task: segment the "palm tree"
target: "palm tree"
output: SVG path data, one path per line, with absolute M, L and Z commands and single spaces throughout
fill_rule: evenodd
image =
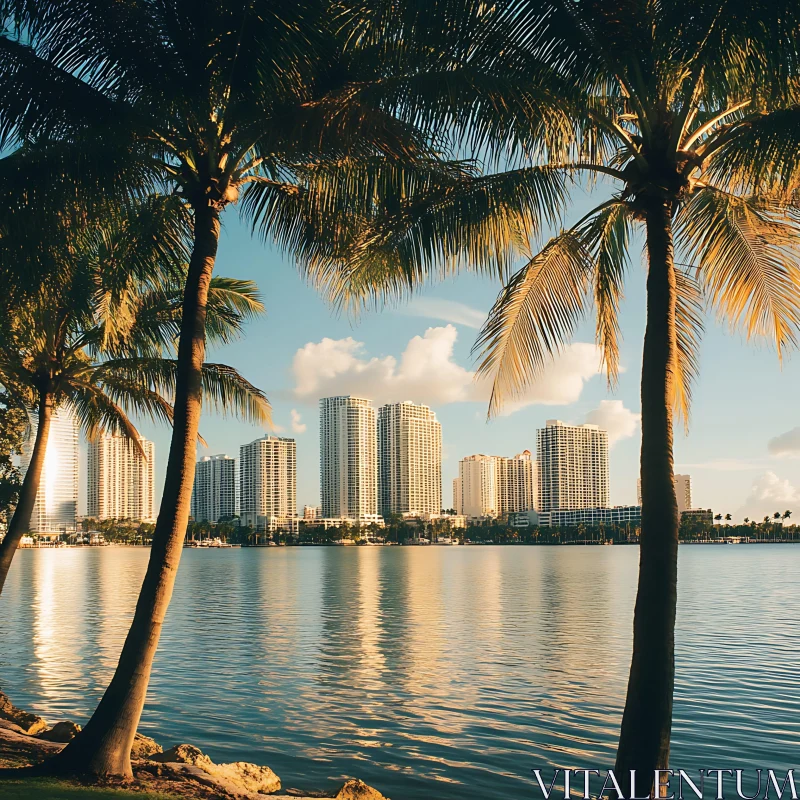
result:
M 97 0 L 47 0 L 35 3 L 8 0 L 3 5 L 14 25 L 0 43 L 0 146 L 10 141 L 77 142 L 86 154 L 86 169 L 97 176 L 119 164 L 138 185 L 162 187 L 181 199 L 192 214 L 192 251 L 184 287 L 175 384 L 173 433 L 162 500 L 146 577 L 114 678 L 88 725 L 52 764 L 54 769 L 130 776 L 129 752 L 144 700 L 163 618 L 172 592 L 188 518 L 203 390 L 202 381 L 209 289 L 216 258 L 222 212 L 246 190 L 242 210 L 261 232 L 298 251 L 335 242 L 348 218 L 348 204 L 330 192 L 315 206 L 306 171 L 328 161 L 343 178 L 328 183 L 370 201 L 380 186 L 359 181 L 347 159 L 403 158 L 425 147 L 407 125 L 366 104 L 347 88 L 349 66 L 341 61 L 334 37 L 336 4 L 320 0 L 251 0 L 203 0 L 185 5 L 124 0 L 111 4 Z M 113 152 L 111 166 L 102 159 Z
M 579 320 L 592 308 L 596 314 L 596 338 L 612 386 L 618 373 L 620 329 L 618 316 L 634 233 L 643 230 L 647 260 L 646 324 L 641 381 L 642 425 L 641 473 L 643 505 L 632 661 L 616 765 L 617 775 L 649 774 L 668 765 L 672 710 L 679 517 L 673 482 L 673 414 L 688 418 L 705 302 L 748 336 L 774 342 L 779 355 L 796 344 L 800 316 L 800 271 L 796 246 L 798 225 L 784 194 L 800 171 L 800 148 L 787 156 L 776 133 L 773 152 L 757 148 L 759 132 L 792 126 L 786 111 L 797 71 L 798 6 L 794 2 L 721 4 L 694 1 L 574 3 L 554 1 L 504 0 L 491 4 L 458 4 L 462 50 L 425 61 L 426 38 L 409 46 L 420 63 L 418 75 L 389 81 L 399 107 L 453 129 L 492 164 L 505 157 L 515 169 L 463 180 L 449 191 L 411 198 L 401 215 L 366 223 L 361 245 L 384 247 L 387 258 L 378 273 L 353 261 L 346 291 L 359 300 L 377 290 L 397 296 L 442 270 L 468 261 L 505 266 L 512 254 L 523 251 L 544 211 L 561 221 L 565 182 L 585 174 L 594 193 L 603 192 L 602 202 L 528 258 L 502 291 L 478 340 L 479 376 L 492 378 L 491 415 L 508 399 L 520 395 L 575 331 Z M 402 18 L 409 30 L 447 31 L 454 3 L 432 0 Z M 427 83 L 442 87 L 430 108 L 418 87 Z M 491 233 L 505 232 L 507 248 L 491 247 Z M 788 141 L 800 140 L 796 124 Z
M 164 356 L 176 333 L 180 312 L 175 282 L 185 269 L 184 213 L 175 199 L 153 198 L 129 208 L 106 211 L 101 218 L 75 232 L 65 232 L 61 240 L 48 230 L 50 270 L 60 280 L 44 284 L 38 293 L 6 316 L 0 328 L 0 386 L 19 403 L 33 412 L 36 431 L 30 462 L 20 489 L 19 500 L 0 549 L 0 592 L 22 535 L 28 530 L 42 471 L 53 412 L 62 407 L 75 416 L 90 439 L 106 431 L 124 435 L 144 455 L 137 430 L 127 415 L 132 411 L 170 423 L 173 411 L 167 399 L 174 387 L 175 363 Z M 251 284 L 218 278 L 211 290 L 212 337 L 225 341 L 235 334 L 245 317 L 261 309 Z M 213 396 L 229 398 L 232 406 L 261 422 L 267 418 L 266 400 L 231 368 L 206 364 L 203 378 Z M 10 233 L 3 240 L 4 247 L 23 247 Z

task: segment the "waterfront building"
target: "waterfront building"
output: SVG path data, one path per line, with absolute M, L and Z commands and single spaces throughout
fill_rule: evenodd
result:
M 538 465 L 536 460 L 532 459 L 530 450 L 526 450 L 512 458 L 496 457 L 498 475 L 497 480 L 498 499 L 497 504 L 501 515 L 531 510 L 536 508 L 538 489 Z
M 78 446 L 79 427 L 77 420 L 67 408 L 62 407 L 54 412 L 52 416 L 40 482 L 31 519 L 30 530 L 35 532 L 55 534 L 76 529 L 79 473 Z M 25 443 L 20 459 L 20 470 L 23 476 L 29 466 L 38 426 L 38 415 L 34 411 L 31 415 L 31 430 L 29 440 Z
M 250 526 L 256 529 L 273 531 L 281 528 L 287 521 L 296 517 L 296 443 L 294 439 L 267 435 L 240 447 L 239 469 L 240 483 L 240 518 L 242 526 Z
M 588 509 L 609 507 L 609 474 L 608 433 L 595 425 L 587 424 L 576 426 L 566 424 L 559 420 L 548 420 L 545 428 L 537 429 L 537 459 L 539 463 L 539 478 L 537 511 L 543 512 L 560 509 Z
M 318 519 L 322 517 L 321 506 L 313 506 L 305 505 L 303 510 L 303 514 L 302 519 L 306 521 L 314 520 Z
M 526 511 L 536 508 L 538 476 L 537 461 L 531 458 L 531 452 L 527 450 L 511 458 L 479 454 L 466 457 L 459 464 L 459 477 L 454 482 L 454 506 L 457 513 L 472 517 L 498 517 L 519 511 Z
M 442 508 L 442 485 L 441 470 L 442 450 L 441 427 L 434 412 L 427 406 L 406 402 L 383 405 L 378 412 L 379 512 L 384 518 L 393 513 L 440 513 Z
M 695 524 L 707 527 L 713 526 L 714 522 L 713 513 L 712 509 L 688 509 L 681 512 L 680 517 L 681 523 Z
M 154 518 L 154 443 L 139 436 L 139 448 L 126 436 L 103 434 L 88 443 L 87 478 L 87 516 L 98 520 L 113 519 L 125 519 L 152 522 Z
M 216 523 L 222 518 L 236 516 L 236 459 L 225 454 L 204 457 L 197 462 L 191 504 L 191 514 L 195 521 Z
M 641 522 L 641 505 L 629 506 L 602 507 L 570 509 L 556 509 L 538 512 L 538 524 L 542 527 L 574 527 L 582 524 L 588 527 L 603 525 L 629 525 L 638 526 Z
M 322 516 L 326 518 L 338 518 L 363 519 L 377 515 L 377 491 L 378 479 L 376 414 L 370 400 L 349 396 L 326 397 L 320 400 L 320 463 Z
M 674 474 L 673 478 L 678 508 L 679 516 L 685 512 L 693 509 L 692 503 L 691 482 L 691 477 L 687 474 Z M 641 505 L 642 501 L 641 478 L 637 479 L 637 502 Z
M 456 507 L 457 512 L 468 517 L 496 517 L 500 514 L 498 488 L 497 490 L 498 474 L 497 465 L 495 457 L 481 454 L 476 454 L 463 458 L 459 464 L 459 479 L 461 494 L 460 505 Z
M 321 527 L 325 530 L 345 525 L 351 528 L 365 528 L 373 524 L 379 528 L 385 528 L 385 520 L 381 515 L 371 514 L 360 518 L 346 517 L 323 517 L 312 520 L 299 520 L 300 523 L 308 526 Z

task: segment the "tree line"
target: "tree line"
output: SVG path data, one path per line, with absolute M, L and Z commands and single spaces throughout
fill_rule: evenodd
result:
M 16 405 L 37 413 L 34 452 L 0 551 L 0 585 L 29 522 L 52 411 L 69 405 L 90 437 L 108 429 L 137 439 L 129 413 L 148 415 L 173 426 L 166 475 L 146 576 L 115 674 L 88 725 L 46 768 L 70 773 L 131 776 L 130 753 L 186 533 L 201 409 L 213 404 L 265 423 L 270 410 L 264 395 L 228 366 L 206 362 L 206 343 L 229 341 L 262 306 L 251 283 L 220 283 L 214 272 L 223 220 L 234 205 L 256 235 L 279 245 L 334 307 L 354 313 L 404 299 L 432 281 L 467 270 L 493 277 L 503 286 L 475 345 L 479 374 L 491 382 L 490 415 L 523 392 L 589 315 L 611 387 L 619 373 L 620 307 L 626 280 L 643 245 L 647 272 L 641 390 L 642 412 L 640 568 L 633 629 L 633 653 L 616 762 L 617 776 L 668 766 L 672 713 L 679 518 L 673 480 L 673 422 L 688 419 L 706 308 L 747 338 L 771 343 L 779 358 L 796 346 L 800 321 L 797 193 L 800 162 L 797 43 L 800 9 L 794 0 L 695 0 L 568 2 L 557 0 L 427 0 L 282 0 L 163 2 L 159 0 L 0 0 L 0 237 L 1 302 L 0 383 Z M 572 197 L 584 187 L 597 205 L 577 215 Z

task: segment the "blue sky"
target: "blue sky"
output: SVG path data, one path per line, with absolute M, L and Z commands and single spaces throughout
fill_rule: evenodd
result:
M 608 424 L 611 434 L 611 504 L 635 503 L 639 442 L 639 379 L 644 322 L 644 273 L 637 241 L 622 311 L 622 372 L 617 389 L 609 393 L 604 375 L 596 374 L 592 322 L 582 324 L 571 346 L 532 392 L 529 405 L 486 423 L 485 391 L 472 383 L 470 350 L 481 321 L 500 289 L 496 281 L 468 274 L 429 288 L 411 303 L 353 320 L 338 316 L 302 281 L 290 260 L 252 236 L 233 208 L 225 213 L 216 274 L 253 279 L 259 285 L 267 310 L 266 316 L 249 324 L 243 340 L 209 353 L 209 359 L 231 364 L 267 393 L 274 408 L 274 422 L 297 441 L 299 507 L 319 501 L 318 397 L 351 392 L 383 402 L 405 400 L 426 403 L 436 411 L 443 428 L 443 498 L 448 507 L 460 457 L 479 452 L 510 456 L 527 448 L 535 452 L 535 432 L 547 419 Z M 780 369 L 774 350 L 746 342 L 709 318 L 701 354 L 701 378 L 695 392 L 689 435 L 676 434 L 676 470 L 692 474 L 694 506 L 751 517 L 789 508 L 800 518 L 800 424 L 796 396 L 800 383 L 800 357 L 788 358 Z M 263 434 L 257 427 L 205 413 L 200 427 L 209 449 L 198 449 L 198 455 L 222 453 L 238 456 L 238 446 Z M 170 431 L 142 422 L 142 433 L 156 442 L 156 480 L 160 496 Z

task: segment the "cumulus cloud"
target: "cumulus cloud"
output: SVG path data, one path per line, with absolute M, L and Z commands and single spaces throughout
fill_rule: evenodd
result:
M 750 493 L 739 511 L 757 520 L 766 515 L 771 515 L 776 511 L 784 511 L 787 507 L 791 510 L 798 510 L 798 503 L 800 503 L 800 490 L 787 479 L 781 479 L 772 471 L 767 471 L 753 482 Z
M 301 414 L 295 409 L 291 409 L 290 416 L 291 414 L 291 429 L 294 433 L 301 434 L 306 432 L 307 426 L 302 420 Z
M 800 455 L 800 427 L 796 427 L 771 439 L 768 443 L 768 451 L 771 455 L 780 456 L 784 456 L 789 455 L 793 456 Z
M 437 319 L 447 322 L 454 323 L 477 329 L 482 326 L 486 318 L 487 314 L 462 303 L 444 299 L 417 297 L 402 309 L 402 313 L 409 315 Z
M 639 427 L 641 415 L 625 408 L 621 400 L 602 400 L 598 408 L 587 413 L 585 422 L 597 425 L 608 433 L 610 447 L 622 439 L 629 438 L 635 435 Z
M 474 381 L 475 373 L 455 362 L 453 350 L 459 333 L 453 325 L 426 329 L 425 335 L 412 337 L 399 359 L 393 356 L 369 357 L 364 344 L 350 337 L 336 340 L 326 338 L 318 342 L 310 342 L 296 352 L 293 364 L 296 397 L 310 401 L 326 396 L 345 394 L 368 397 L 377 403 L 407 400 L 434 405 L 462 402 L 488 402 L 490 388 L 486 381 Z M 568 347 L 544 370 L 542 375 L 523 397 L 507 406 L 503 413 L 510 414 L 529 404 L 562 405 L 574 402 L 579 398 L 585 383 L 599 372 L 599 352 L 594 344 L 574 343 Z

